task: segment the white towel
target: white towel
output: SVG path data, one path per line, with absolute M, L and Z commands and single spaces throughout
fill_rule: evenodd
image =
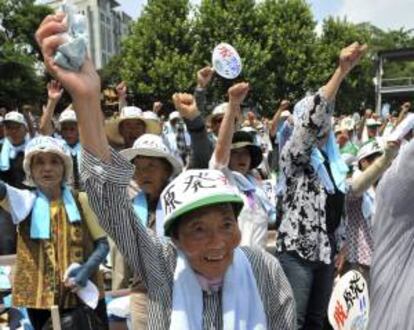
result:
M 229 330 L 262 330 L 267 328 L 267 319 L 264 310 L 263 304 L 256 285 L 256 280 L 253 274 L 250 263 L 242 250 L 238 247 L 234 252 L 233 261 L 225 275 L 222 291 L 223 321 L 224 329 Z M 189 264 L 187 259 L 182 252 L 178 252 L 176 269 L 174 274 L 173 301 L 170 330 L 174 330 L 178 329 L 183 330 L 199 330 L 203 329 L 203 293 L 200 285 L 194 272 Z

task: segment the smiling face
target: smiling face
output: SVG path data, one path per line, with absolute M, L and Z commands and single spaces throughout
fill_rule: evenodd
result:
M 172 169 L 170 164 L 166 160 L 161 158 L 141 156 L 137 156 L 133 161 L 135 168 L 135 178 L 137 183 L 142 190 L 153 200 L 158 200 L 159 197 L 162 191 L 167 184 L 168 180 L 172 173 Z
M 236 171 L 244 175 L 245 175 L 249 172 L 251 164 L 251 157 L 249 149 L 246 147 L 241 147 L 243 148 L 232 149 L 231 152 L 230 158 L 229 167 L 231 170 Z
M 224 276 L 226 271 L 232 262 L 234 249 L 240 244 L 241 234 L 237 222 L 234 211 L 230 203 L 207 206 L 200 208 L 183 216 L 178 226 L 176 237 L 173 238 L 174 242 L 186 255 L 191 266 L 194 271 L 201 274 L 208 279 L 216 279 Z
M 62 183 L 64 176 L 64 163 L 60 156 L 54 153 L 46 152 L 42 152 L 33 156 L 31 163 L 31 175 L 35 183 L 41 190 L 45 191 L 53 189 L 59 189 Z

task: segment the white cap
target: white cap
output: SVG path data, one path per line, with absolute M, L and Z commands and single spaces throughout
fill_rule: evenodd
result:
M 368 157 L 374 154 L 379 153 L 383 153 L 383 149 L 381 146 L 380 142 L 376 139 L 366 143 L 366 144 L 362 146 L 357 155 L 358 161 L 359 162 L 363 159 Z
M 49 152 L 54 153 L 61 157 L 64 164 L 65 170 L 65 174 L 64 181 L 69 182 L 71 181 L 73 172 L 73 167 L 72 158 L 68 149 L 63 141 L 49 136 L 41 136 L 36 137 L 29 141 L 25 149 L 25 155 L 23 163 L 23 168 L 26 174 L 27 183 L 32 186 L 36 186 L 32 179 L 30 170 L 32 157 L 37 154 L 43 152 Z
M 366 126 L 381 126 L 381 122 L 378 121 L 372 118 L 368 118 L 370 119 L 367 119 L 366 124 Z
M 166 145 L 163 140 L 159 135 L 151 134 L 144 134 L 137 139 L 133 144 L 132 148 L 125 149 L 119 152 L 131 162 L 135 157 L 140 156 L 163 158 L 169 162 L 172 165 L 173 171 L 172 175 L 178 175 L 182 171 L 183 165 L 181 161 L 173 155 L 173 154 Z
M 60 114 L 58 122 L 61 124 L 61 123 L 68 122 L 73 122 L 77 123 L 77 119 L 75 111 L 69 108 L 67 108 Z
M 180 119 L 181 117 L 178 111 L 174 111 L 170 113 L 169 116 L 169 121 L 175 120 L 176 119 Z
M 224 115 L 228 106 L 228 102 L 225 102 L 218 105 L 213 109 L 212 113 L 212 117 L 214 117 L 220 115 Z
M 144 111 L 143 113 L 143 117 L 150 120 L 154 120 L 160 122 L 160 119 L 158 115 L 152 111 L 148 110 L 149 111 Z
M 160 198 L 164 214 L 164 229 L 167 236 L 171 234 L 172 225 L 177 222 L 182 215 L 204 206 L 225 203 L 231 203 L 243 205 L 243 201 L 238 192 L 229 182 L 225 175 L 221 171 L 215 170 L 187 170 L 181 174 L 166 187 L 163 191 Z
M 14 122 L 23 125 L 27 128 L 28 126 L 23 114 L 20 113 L 16 111 L 11 111 L 6 114 L 4 119 L 3 122 L 5 123 L 10 122 Z
M 351 117 L 347 117 L 342 120 L 341 125 L 342 130 L 352 131 L 355 127 L 355 122 L 353 118 Z

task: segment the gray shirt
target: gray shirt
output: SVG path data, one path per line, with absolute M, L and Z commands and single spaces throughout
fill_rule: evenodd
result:
M 376 198 L 377 209 L 374 219 L 374 251 L 370 274 L 371 280 L 370 296 L 371 306 L 369 329 L 374 330 L 399 330 L 414 329 L 414 291 L 413 287 L 414 275 L 414 139 L 402 150 L 382 179 L 377 189 Z

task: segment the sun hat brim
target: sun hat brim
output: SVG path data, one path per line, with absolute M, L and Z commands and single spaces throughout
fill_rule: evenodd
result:
M 181 172 L 183 167 L 181 163 L 173 156 L 171 154 L 165 153 L 155 149 L 143 148 L 129 148 L 121 151 L 120 153 L 131 162 L 134 159 L 138 156 L 154 157 L 158 158 L 162 158 L 164 159 L 170 163 L 173 169 L 173 171 L 172 175 L 174 176 L 180 173 Z
M 57 150 L 49 149 L 42 150 L 34 150 L 30 152 L 25 154 L 23 162 L 23 167 L 26 177 L 25 184 L 32 187 L 37 186 L 33 180 L 31 175 L 31 171 L 30 167 L 31 167 L 32 158 L 36 155 L 42 153 L 52 153 L 58 155 L 63 161 L 65 170 L 64 175 L 63 181 L 70 184 L 73 177 L 73 162 L 72 157 L 62 152 L 58 152 Z
M 237 142 L 232 144 L 231 146 L 231 150 L 247 147 L 249 151 L 251 159 L 250 169 L 253 169 L 260 165 L 263 159 L 263 155 L 261 150 L 260 147 L 259 147 L 254 144 L 250 142 L 245 141 L 247 142 L 241 141 L 243 142 Z
M 119 118 L 121 117 L 107 119 L 105 122 L 105 130 L 106 134 L 110 141 L 120 145 L 124 144 L 125 142 L 122 136 L 119 131 L 119 127 L 122 122 L 126 120 L 140 120 L 144 122 L 146 126 L 145 133 L 160 135 L 161 133 L 161 127 L 158 121 L 152 119 L 148 119 L 141 116 L 137 117 L 123 118 Z
M 237 206 L 241 206 L 237 209 L 237 213 L 240 213 L 241 209 L 244 203 L 242 198 L 236 194 L 232 195 L 228 194 L 219 193 L 217 194 L 211 194 L 195 201 L 182 208 L 176 210 L 178 211 L 170 214 L 168 218 L 165 219 L 164 227 L 164 231 L 166 236 L 171 236 L 171 231 L 174 225 L 178 222 L 180 217 L 190 212 L 202 207 L 207 206 L 218 204 L 229 203 L 234 204 Z M 239 214 L 234 214 L 237 218 Z

